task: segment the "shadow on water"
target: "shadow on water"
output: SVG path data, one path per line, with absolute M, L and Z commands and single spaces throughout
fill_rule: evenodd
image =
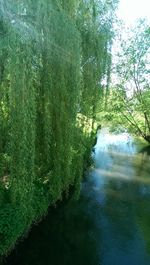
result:
M 23 242 L 19 244 L 15 250 L 8 258 L 4 264 L 17 265 L 42 265 L 53 264 L 51 265 L 60 264 L 66 265 L 69 264 L 79 264 L 79 265 L 96 264 L 98 258 L 95 254 L 97 246 L 96 245 L 97 241 L 100 237 L 100 230 L 97 234 L 97 230 L 95 228 L 95 220 L 91 217 L 85 209 L 84 211 L 84 206 L 88 204 L 87 199 L 81 198 L 79 202 L 69 202 L 64 205 L 60 204 L 58 208 L 50 209 L 48 215 L 38 226 L 34 226 L 31 231 L 28 238 Z
M 95 154 L 93 154 L 95 162 L 95 167 L 90 170 L 82 185 L 82 189 L 80 198 L 78 202 L 69 201 L 66 203 L 62 203 L 55 209 L 50 209 L 47 217 L 38 225 L 33 227 L 27 239 L 20 243 L 4 263 L 6 265 L 68 265 L 141 265 L 150 265 L 150 157 L 148 152 L 137 152 L 138 149 L 130 136 L 126 134 L 116 135 L 109 134 L 106 130 L 101 130 L 98 136 L 98 140 L 95 149 Z

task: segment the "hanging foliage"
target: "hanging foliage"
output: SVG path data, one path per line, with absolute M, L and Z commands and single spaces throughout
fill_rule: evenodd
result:
M 0 51 L 0 132 L 1 136 L 0 143 L 0 237 L 0 254 L 4 254 L 14 244 L 18 237 L 27 230 L 34 220 L 40 218 L 47 210 L 49 205 L 61 199 L 63 191 L 68 194 L 70 186 L 80 189 L 80 184 L 83 173 L 85 155 L 90 142 L 92 129 L 87 133 L 83 117 L 89 121 L 93 129 L 93 121 L 99 96 L 102 79 L 107 75 L 110 64 L 110 50 L 112 34 L 110 24 L 107 22 L 112 20 L 112 6 L 105 1 L 63 0 L 39 0 L 35 1 L 29 0 L 0 0 Z M 78 121 L 79 116 L 83 118 Z

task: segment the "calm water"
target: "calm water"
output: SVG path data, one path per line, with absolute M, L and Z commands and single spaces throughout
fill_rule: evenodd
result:
M 99 134 L 94 156 L 95 162 L 95 167 L 91 169 L 82 185 L 81 196 L 79 202 L 68 202 L 64 205 L 60 205 L 55 209 L 51 209 L 47 217 L 39 225 L 34 227 L 30 233 L 28 238 L 21 242 L 5 263 L 7 265 L 150 265 L 150 162 L 149 149 L 145 147 L 142 151 L 140 146 L 132 142 L 132 139 L 127 134 L 117 135 L 119 136 L 107 134 L 107 131 L 102 130 Z

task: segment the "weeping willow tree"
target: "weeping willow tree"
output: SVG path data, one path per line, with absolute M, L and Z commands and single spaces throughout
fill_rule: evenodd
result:
M 80 101 L 79 105 L 80 115 L 79 117 L 81 128 L 84 133 L 84 138 L 82 141 L 82 145 L 86 147 L 83 156 L 85 161 L 88 161 L 89 154 L 91 146 L 95 144 L 96 135 L 96 131 L 99 126 L 96 121 L 100 106 L 107 96 L 106 95 L 108 90 L 110 78 L 111 60 L 111 50 L 113 34 L 113 24 L 115 17 L 114 12 L 116 8 L 118 1 L 87 0 L 84 0 L 79 2 L 79 11 L 77 15 L 77 26 L 79 30 L 81 38 L 81 78 Z
M 114 10 L 116 7 L 117 1 L 101 1 L 90 0 L 86 1 L 82 1 L 79 16 L 78 23 L 82 38 L 82 58 L 81 56 L 82 64 L 81 68 L 82 72 L 82 87 L 81 108 L 81 112 L 90 118 L 94 121 L 97 108 L 97 106 L 99 103 L 100 97 L 103 91 L 102 88 L 102 83 L 105 81 L 107 89 L 110 75 L 111 57 L 111 50 L 113 33 L 112 28 L 114 14 Z
M 79 186 L 83 171 L 83 164 L 87 138 L 83 129 L 85 123 L 79 124 L 76 118 L 80 115 L 92 120 L 92 126 L 100 91 L 101 81 L 108 73 L 110 58 L 110 47 L 112 35 L 108 21 L 112 20 L 112 4 L 104 1 L 97 1 L 49 0 L 39 0 L 35 1 L 29 0 L 6 0 L 1 0 L 0 5 L 0 122 L 0 207 L 0 254 L 4 254 L 29 227 L 32 223 L 46 212 L 49 205 L 61 198 L 64 191 L 68 194 L 70 186 Z

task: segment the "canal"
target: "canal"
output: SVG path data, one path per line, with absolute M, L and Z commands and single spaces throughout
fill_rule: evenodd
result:
M 106 130 L 101 130 L 98 135 L 98 140 L 95 147 L 95 151 L 92 155 L 94 159 L 94 165 L 88 172 L 82 184 L 81 195 L 79 201 L 69 201 L 49 210 L 48 214 L 41 223 L 34 226 L 27 237 L 21 242 L 18 245 L 11 255 L 4 261 L 4 265 L 150 265 L 150 155 L 149 157 L 150 149 L 136 142 L 126 132 L 118 135 L 111 134 Z

